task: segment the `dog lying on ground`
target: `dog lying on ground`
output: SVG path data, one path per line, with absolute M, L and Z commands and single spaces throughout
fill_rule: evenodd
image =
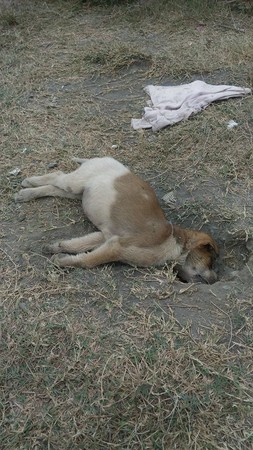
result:
M 185 282 L 199 281 L 207 283 L 214 283 L 218 277 L 212 268 L 215 257 L 219 251 L 216 242 L 208 234 L 179 227 L 168 222 L 160 206 L 155 193 L 151 186 L 138 176 L 131 173 L 129 169 L 116 160 L 110 157 L 84 159 L 74 158 L 77 163 L 82 164 L 74 171 L 67 174 L 60 171 L 40 176 L 33 176 L 25 179 L 21 185 L 26 189 L 22 189 L 15 195 L 15 200 L 19 202 L 26 202 L 40 197 L 55 196 L 82 200 L 82 205 L 85 213 L 92 223 L 100 230 L 84 236 L 54 243 L 46 247 L 47 252 L 54 254 L 53 259 L 54 263 L 62 267 L 76 267 L 91 268 L 101 264 L 118 261 L 136 266 L 159 266 L 171 261 L 176 263 L 175 268 L 180 278 Z

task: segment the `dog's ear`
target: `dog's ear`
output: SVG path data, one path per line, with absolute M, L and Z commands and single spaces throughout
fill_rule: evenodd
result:
M 217 255 L 219 255 L 219 250 L 218 246 L 212 237 L 205 233 L 193 231 L 191 236 L 188 242 L 188 249 L 191 251 L 195 249 L 202 249 L 206 248 L 206 250 L 214 252 Z
M 212 252 L 213 250 L 217 257 L 220 253 L 220 250 L 218 246 L 214 240 L 210 237 L 209 242 L 206 243 L 201 245 L 201 246 L 206 247 L 207 250 L 211 252 L 211 250 Z

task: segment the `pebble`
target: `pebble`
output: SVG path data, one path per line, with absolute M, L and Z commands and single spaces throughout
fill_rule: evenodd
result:
M 16 168 L 14 169 L 10 171 L 9 170 L 9 174 L 14 176 L 18 175 L 21 171 L 21 169 L 20 168 Z
M 54 168 L 58 166 L 58 163 L 56 162 L 52 162 L 48 164 L 48 168 L 50 169 Z

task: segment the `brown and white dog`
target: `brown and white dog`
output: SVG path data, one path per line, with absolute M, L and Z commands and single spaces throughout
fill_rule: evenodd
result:
M 53 262 L 62 267 L 78 267 L 91 268 L 101 264 L 117 261 L 138 266 L 158 266 L 170 261 L 175 262 L 177 271 L 180 278 L 185 281 L 201 281 L 207 283 L 214 283 L 218 277 L 212 268 L 215 255 L 219 252 L 216 242 L 206 233 L 181 228 L 168 222 L 160 206 L 155 193 L 149 184 L 136 175 L 132 174 L 129 169 L 116 160 L 110 157 L 84 159 L 74 158 L 81 166 L 74 171 L 68 174 L 59 171 L 45 175 L 26 178 L 22 183 L 23 189 L 16 194 L 15 200 L 19 202 L 25 202 L 39 197 L 56 196 L 82 200 L 83 209 L 88 218 L 100 231 L 94 232 L 83 237 L 66 240 L 48 245 L 46 249 L 49 253 L 58 254 L 53 257 Z

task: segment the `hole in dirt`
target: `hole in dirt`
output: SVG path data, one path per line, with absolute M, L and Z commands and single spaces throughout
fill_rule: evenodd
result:
M 175 271 L 176 276 L 179 281 L 185 284 L 199 283 L 208 285 L 213 284 L 217 281 L 219 281 L 218 279 L 215 281 L 214 281 L 211 283 L 208 282 L 203 280 L 201 277 L 197 277 L 196 275 L 195 279 L 193 279 L 190 281 L 185 280 L 185 278 L 183 278 Z
M 249 239 L 248 241 L 245 232 L 241 232 L 231 236 L 230 234 L 220 245 L 220 256 L 217 260 L 214 268 L 218 276 L 218 279 L 226 278 L 235 271 L 239 271 L 243 270 L 252 254 L 253 248 L 253 240 Z
M 224 248 L 224 255 L 223 260 L 226 266 L 234 270 L 240 270 L 244 267 L 248 260 L 250 253 L 247 248 L 245 242 L 232 242 L 234 241 L 225 243 Z
M 214 283 L 218 281 L 229 279 L 233 273 L 243 270 L 250 258 L 253 253 L 253 240 L 246 241 L 245 237 L 231 237 L 220 244 L 220 255 L 215 261 L 213 265 L 213 269 L 217 275 L 217 279 Z M 190 283 L 183 278 L 179 274 L 175 269 L 176 276 L 177 274 L 177 279 L 186 284 Z M 190 282 L 200 282 L 206 284 L 203 280 L 199 279 Z

